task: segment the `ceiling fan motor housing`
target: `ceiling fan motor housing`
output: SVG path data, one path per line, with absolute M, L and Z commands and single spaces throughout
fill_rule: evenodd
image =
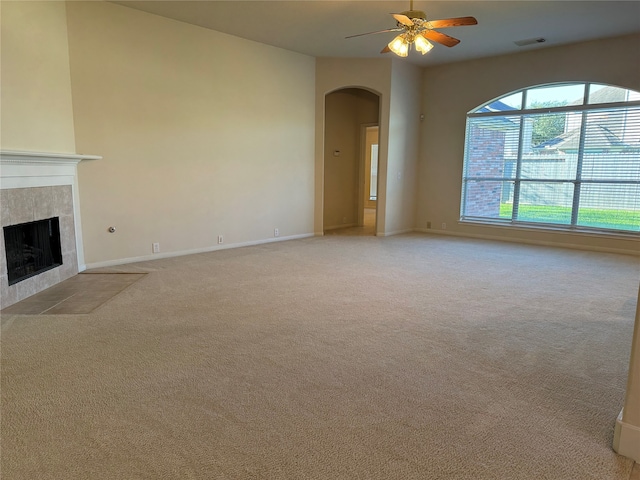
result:
M 414 10 L 409 10 L 411 11 L 407 11 L 401 12 L 401 14 L 411 19 L 412 20 L 417 19 L 426 20 L 426 16 L 425 12 Z

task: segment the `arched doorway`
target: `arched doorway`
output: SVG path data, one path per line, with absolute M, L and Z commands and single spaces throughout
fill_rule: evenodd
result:
M 377 202 L 377 146 L 380 100 L 378 95 L 362 88 L 343 88 L 325 95 L 323 224 L 324 234 L 376 235 Z

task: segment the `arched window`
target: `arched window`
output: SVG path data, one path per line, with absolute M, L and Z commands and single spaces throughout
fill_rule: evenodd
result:
M 536 86 L 503 96 L 477 108 L 468 114 L 466 135 L 461 206 L 461 221 L 487 222 L 514 225 L 539 225 L 554 228 L 597 231 L 640 232 L 640 92 L 603 84 L 589 83 L 567 83 Z

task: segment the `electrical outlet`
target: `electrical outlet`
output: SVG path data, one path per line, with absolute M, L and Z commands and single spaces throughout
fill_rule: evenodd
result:
M 153 243 L 152 245 L 152 249 L 153 253 L 159 253 L 160 251 L 160 244 L 158 243 Z
M 348 223 L 347 222 L 347 217 L 343 217 L 342 222 L 344 224 Z
M 444 221 L 441 225 L 441 227 L 444 231 L 447 227 L 447 226 L 445 222 Z
M 431 223 L 429 220 L 426 225 L 427 227 L 427 229 L 431 229 Z
M 218 238 L 218 244 L 223 244 L 223 235 L 219 235 Z
M 279 230 L 280 229 L 276 228 L 274 230 L 274 237 L 278 237 L 279 235 Z

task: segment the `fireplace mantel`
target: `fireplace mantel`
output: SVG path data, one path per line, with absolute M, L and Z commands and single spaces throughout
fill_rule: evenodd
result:
M 62 161 L 74 161 L 77 163 L 82 160 L 97 159 L 101 159 L 102 156 L 65 153 L 36 152 L 28 151 L 6 150 L 0 150 L 0 154 L 4 160 L 22 162 L 34 161 L 35 162 L 41 161 L 48 162 L 55 161 L 55 159 L 59 159 Z
M 86 269 L 84 258 L 78 186 L 77 164 L 85 160 L 101 160 L 101 156 L 80 154 L 0 150 L 0 192 L 5 203 L 2 207 L 1 223 L 3 227 L 13 224 L 37 220 L 41 217 L 57 216 L 50 211 L 58 205 L 68 205 L 63 209 L 69 212 L 63 217 L 67 242 L 71 242 L 67 247 L 67 260 L 63 266 L 11 286 L 4 285 L 6 275 L 4 259 L 0 259 L 0 269 L 2 301 L 4 307 L 23 299 Z M 29 202 L 33 202 L 34 208 L 23 209 Z M 60 197 L 60 189 L 66 192 L 66 199 Z M 4 246 L 0 254 L 4 256 Z M 32 195 L 28 189 L 34 189 Z
M 41 186 L 74 185 L 77 174 L 77 164 L 83 160 L 100 160 L 101 156 L 63 153 L 31 152 L 24 151 L 0 150 L 0 189 L 13 188 L 24 188 Z

